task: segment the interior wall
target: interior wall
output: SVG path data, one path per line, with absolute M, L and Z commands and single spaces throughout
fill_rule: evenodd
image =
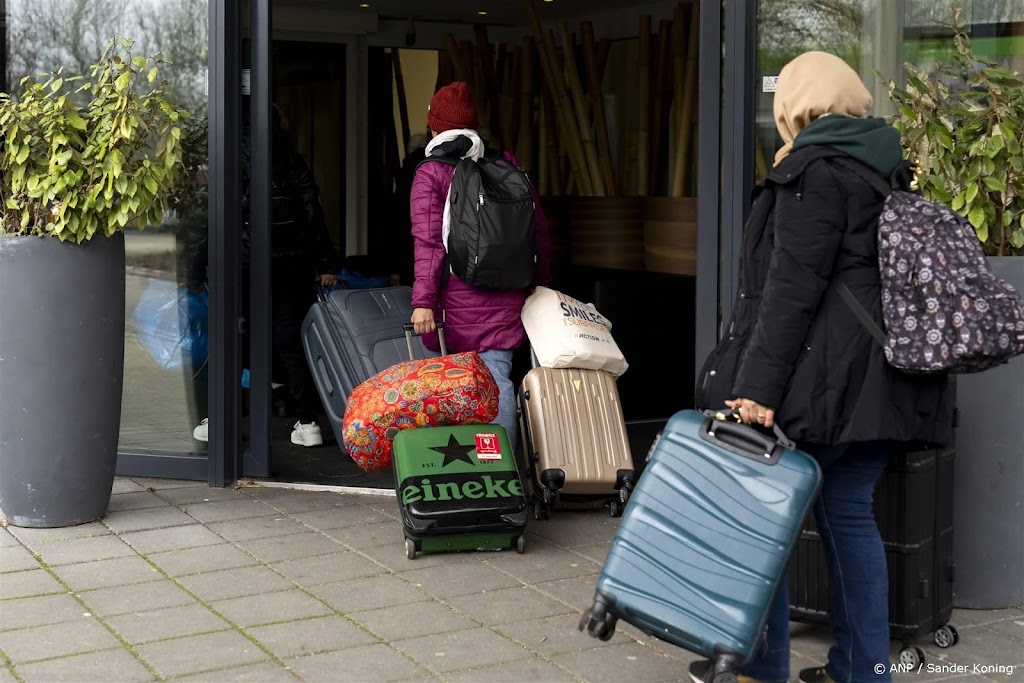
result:
M 398 49 L 403 77 L 411 135 L 426 132 L 426 115 L 434 90 L 438 74 L 438 52 L 434 50 L 420 49 Z M 404 158 L 406 154 L 406 141 L 402 139 L 400 111 L 398 101 L 397 82 L 393 84 L 394 94 L 394 118 L 398 135 L 399 157 Z

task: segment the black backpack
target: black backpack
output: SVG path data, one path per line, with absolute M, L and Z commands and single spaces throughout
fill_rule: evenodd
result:
M 483 289 L 502 290 L 524 289 L 532 285 L 536 268 L 536 208 L 530 183 L 526 173 L 511 163 L 500 153 L 490 151 L 477 161 L 468 158 L 459 160 L 441 157 L 431 157 L 421 163 L 439 162 L 456 167 L 449 193 L 450 212 L 446 264 L 442 277 L 443 285 L 451 272 L 466 284 Z

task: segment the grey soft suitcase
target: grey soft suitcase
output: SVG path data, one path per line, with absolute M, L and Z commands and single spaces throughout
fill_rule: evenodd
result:
M 625 511 L 597 583 L 594 603 L 579 624 L 593 636 L 606 640 L 613 635 L 617 619 L 623 619 L 648 634 L 716 661 L 710 677 L 716 683 L 735 679 L 736 671 L 750 661 L 767 617 L 767 613 L 805 519 L 820 489 L 821 471 L 814 458 L 796 449 L 779 431 L 774 438 L 757 429 L 731 421 L 729 411 L 700 413 L 688 410 L 674 414 L 650 451 L 648 464 Z
M 386 368 L 410 357 L 403 325 L 409 322 L 413 311 L 411 303 L 412 290 L 407 286 L 374 289 L 340 289 L 325 293 L 319 290 L 317 302 L 312 306 L 303 323 L 302 330 L 303 347 L 321 399 L 338 443 L 342 443 L 343 418 L 348 397 L 357 386 Z M 438 356 L 423 346 L 417 337 L 413 342 L 415 359 Z

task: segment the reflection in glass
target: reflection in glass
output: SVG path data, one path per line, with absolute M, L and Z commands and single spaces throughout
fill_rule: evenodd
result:
M 5 90 L 26 75 L 62 68 L 66 74 L 85 74 L 111 38 L 126 37 L 135 41 L 134 55 L 159 55 L 169 62 L 159 67 L 169 99 L 192 114 L 181 141 L 185 158 L 182 181 L 170 189 L 174 209 L 166 213 L 161 224 L 126 233 L 126 329 L 125 370 L 120 449 L 139 452 L 205 452 L 206 444 L 193 439 L 193 427 L 206 412 L 207 377 L 206 346 L 207 186 L 207 0 L 6 0 L 6 25 L 4 65 Z

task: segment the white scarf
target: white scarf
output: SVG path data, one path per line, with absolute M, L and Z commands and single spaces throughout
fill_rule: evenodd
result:
M 452 141 L 461 136 L 468 138 L 472 143 L 469 151 L 460 158 L 464 159 L 468 158 L 477 161 L 484 155 L 485 147 L 483 142 L 476 131 L 469 129 L 456 129 L 443 132 L 436 135 L 427 146 L 425 152 L 426 157 L 430 157 L 439 145 Z M 445 251 L 448 252 L 448 238 L 450 231 L 450 186 L 446 198 L 443 215 L 442 236 Z

